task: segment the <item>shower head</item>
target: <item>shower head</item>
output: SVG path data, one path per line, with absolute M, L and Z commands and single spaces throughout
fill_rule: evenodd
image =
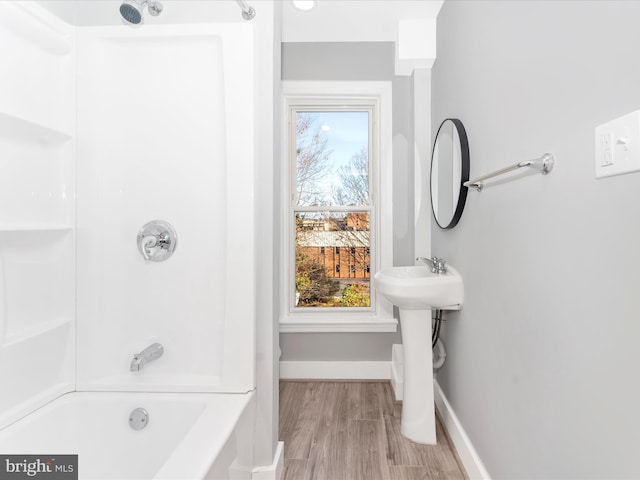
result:
M 157 16 L 161 13 L 163 8 L 161 3 L 157 1 L 145 0 L 124 0 L 119 10 L 122 17 L 127 24 L 138 25 L 142 23 L 143 17 L 143 10 L 146 5 L 151 16 Z
M 120 13 L 125 21 L 131 24 L 140 24 L 142 21 L 142 7 L 138 5 L 136 1 L 126 1 L 121 4 L 120 9 Z

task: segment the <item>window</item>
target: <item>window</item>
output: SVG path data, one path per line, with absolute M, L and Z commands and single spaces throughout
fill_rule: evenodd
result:
M 370 246 L 370 217 L 372 211 L 370 193 L 373 105 L 310 105 L 302 107 L 290 107 L 290 134 L 292 139 L 290 155 L 294 194 L 289 214 L 295 223 L 294 241 L 295 245 L 295 285 L 290 286 L 295 289 L 295 309 L 352 308 L 371 308 L 371 282 L 361 266 L 362 275 L 356 275 L 356 262 L 362 265 L 368 263 L 363 251 Z M 327 262 L 319 261 L 315 252 L 326 247 L 335 249 L 337 255 L 348 264 L 348 270 L 334 272 L 345 275 L 335 275 Z M 356 249 L 361 253 L 356 260 Z
M 391 263 L 390 186 L 391 158 L 382 154 L 390 148 L 390 84 L 383 82 L 363 83 L 362 87 L 370 87 L 371 93 L 354 92 L 354 83 L 284 82 L 285 156 L 283 172 L 287 173 L 283 215 L 284 257 L 287 264 L 284 277 L 281 331 L 395 331 L 397 323 L 392 317 L 392 306 L 375 293 L 371 272 Z M 322 255 L 328 247 L 334 254 Z M 381 206 L 386 198 L 386 209 Z M 324 90 L 320 95 L 313 91 Z

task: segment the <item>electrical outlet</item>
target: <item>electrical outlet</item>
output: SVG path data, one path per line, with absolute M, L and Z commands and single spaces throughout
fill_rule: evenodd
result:
M 613 132 L 608 131 L 599 135 L 600 139 L 599 151 L 600 155 L 600 166 L 603 167 L 613 165 L 613 153 L 612 149 L 613 137 Z

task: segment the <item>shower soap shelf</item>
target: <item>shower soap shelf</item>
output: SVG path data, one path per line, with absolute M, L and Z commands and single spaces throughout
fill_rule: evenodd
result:
M 63 143 L 71 139 L 72 135 L 55 127 L 50 126 L 42 122 L 32 119 L 23 118 L 17 115 L 12 114 L 0 111 L 0 137 L 29 142 L 36 141 L 40 142 L 45 145 Z

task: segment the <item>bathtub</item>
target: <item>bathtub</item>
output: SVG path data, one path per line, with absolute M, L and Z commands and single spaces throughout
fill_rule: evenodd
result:
M 74 392 L 62 396 L 0 431 L 0 454 L 40 455 L 45 456 L 78 454 L 78 473 L 80 479 L 111 479 L 115 480 L 136 479 L 251 479 L 252 461 L 252 430 L 255 406 L 255 394 L 159 393 Z M 149 414 L 147 426 L 139 431 L 129 426 L 129 414 L 138 407 L 144 408 Z

